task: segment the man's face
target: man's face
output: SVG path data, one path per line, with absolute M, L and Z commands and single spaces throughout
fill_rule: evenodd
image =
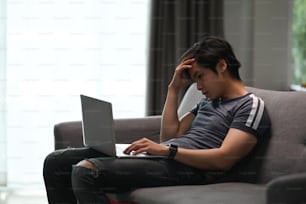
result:
M 212 100 L 214 100 L 220 97 L 222 97 L 223 83 L 223 78 L 221 75 L 214 72 L 208 68 L 202 67 L 196 62 L 194 62 L 193 64 L 192 62 L 192 67 L 189 71 L 189 73 L 193 81 L 197 83 L 197 89 L 203 93 L 206 97 Z

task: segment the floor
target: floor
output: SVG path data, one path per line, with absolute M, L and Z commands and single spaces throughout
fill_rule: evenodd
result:
M 42 190 L 38 189 L 16 189 L 0 188 L 0 204 L 48 204 L 47 200 L 46 195 L 43 189 Z

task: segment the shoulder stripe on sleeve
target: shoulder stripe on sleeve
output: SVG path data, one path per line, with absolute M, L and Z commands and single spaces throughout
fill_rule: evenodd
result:
M 251 97 L 253 101 L 251 110 L 248 118 L 246 124 L 247 127 L 252 127 L 253 129 L 257 129 L 261 120 L 262 116 L 263 116 L 264 108 L 264 101 L 260 98 L 257 97 L 253 94 L 251 94 L 250 97 Z

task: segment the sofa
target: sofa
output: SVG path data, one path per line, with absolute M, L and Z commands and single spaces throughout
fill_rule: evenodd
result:
M 144 204 L 239 204 L 302 204 L 306 203 L 306 92 L 303 92 L 266 90 L 252 87 L 246 87 L 250 91 L 263 99 L 271 119 L 272 125 L 271 131 L 267 136 L 268 139 L 250 155 L 237 164 L 234 168 L 227 172 L 222 181 L 204 185 L 190 185 L 144 188 L 134 189 L 127 192 L 111 192 L 109 195 L 115 200 Z M 117 143 L 128 143 L 144 136 L 158 142 L 161 116 L 149 116 L 144 118 L 124 119 L 115 119 L 114 123 Z M 81 121 L 68 121 L 54 125 L 55 149 L 60 149 L 70 147 L 83 147 L 82 134 L 82 125 Z M 186 92 L 181 102 L 177 113 L 181 115 L 192 108 L 203 96 L 198 92 L 193 83 Z

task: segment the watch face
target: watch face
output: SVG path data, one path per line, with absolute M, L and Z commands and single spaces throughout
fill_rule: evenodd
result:
M 178 146 L 176 145 L 170 144 L 169 151 L 170 149 L 169 158 L 173 159 L 175 156 L 176 155 Z
M 178 146 L 174 144 L 170 144 L 171 147 L 178 148 Z

